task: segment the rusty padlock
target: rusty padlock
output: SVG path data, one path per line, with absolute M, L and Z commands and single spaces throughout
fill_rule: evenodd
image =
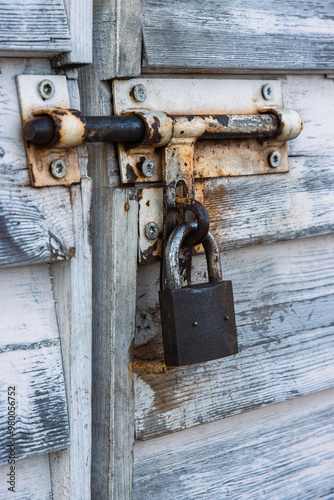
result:
M 210 231 L 202 243 L 205 250 L 208 268 L 209 283 L 189 285 L 182 287 L 179 269 L 179 261 L 182 244 L 190 233 L 196 229 L 198 223 L 184 223 L 179 226 L 171 233 L 166 246 L 164 256 L 164 263 L 168 288 L 159 292 L 165 361 L 167 366 L 177 366 L 203 362 L 236 354 L 238 350 L 232 286 L 231 281 L 223 281 L 221 267 L 218 244 Z

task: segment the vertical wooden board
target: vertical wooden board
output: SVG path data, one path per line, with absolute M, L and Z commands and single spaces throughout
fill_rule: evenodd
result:
M 1 311 L 0 348 L 1 370 L 0 374 L 1 382 L 1 407 L 0 418 L 1 440 L 5 444 L 0 451 L 0 463 L 6 463 L 8 459 L 8 443 L 14 443 L 15 457 L 19 459 L 64 448 L 69 444 L 69 438 L 66 400 L 59 337 L 55 313 L 51 282 L 48 268 L 44 266 L 31 266 L 22 268 L 1 269 L 0 307 Z M 8 428 L 8 421 L 15 422 L 14 428 Z M 13 406 L 14 410 L 8 410 Z
M 134 335 L 136 271 L 137 257 L 137 239 L 133 237 L 137 233 L 138 215 L 138 205 L 131 190 L 109 190 L 102 189 L 100 201 L 106 210 L 93 213 L 94 221 L 99 225 L 101 239 L 95 242 L 95 259 L 94 271 L 95 276 L 93 292 L 95 296 L 93 318 L 93 444 L 92 493 L 94 498 L 105 499 L 132 498 L 132 477 L 134 430 L 134 396 L 131 366 L 131 352 Z
M 321 237 L 238 250 L 221 254 L 224 279 L 231 279 L 233 284 L 239 351 L 236 355 L 206 363 L 167 369 L 164 365 L 158 300 L 159 278 L 159 265 L 139 268 L 138 285 L 136 350 L 134 366 L 136 397 L 136 435 L 138 439 L 148 439 L 232 415 L 333 387 L 334 383 L 332 364 L 334 348 L 333 338 L 334 311 L 333 307 L 334 281 L 334 236 Z M 200 283 L 208 278 L 204 255 L 193 258 L 193 279 Z
M 65 4 L 68 18 L 71 37 L 71 51 L 60 56 L 56 61 L 56 66 L 75 66 L 85 64 L 90 64 L 92 61 L 92 48 L 93 34 L 92 30 L 93 12 L 93 0 L 65 0 Z
M 144 0 L 143 38 L 144 51 L 143 68 L 147 71 L 184 72 L 191 71 L 220 73 L 224 71 L 245 72 L 252 70 L 269 72 L 330 69 L 334 67 L 333 50 L 333 20 L 334 8 L 332 2 L 315 0 L 306 3 L 301 0 L 293 2 L 273 0 L 264 3 L 259 0 L 245 3 L 240 0 L 225 2 L 217 0 L 207 0 L 204 9 L 201 0 L 171 0 L 163 4 L 157 0 Z
M 54 500 L 50 478 L 49 455 L 42 455 L 40 456 L 32 457 L 18 461 L 14 464 L 7 464 L 0 466 L 0 498 L 3 500 Z M 7 482 L 12 479 L 7 475 L 14 472 L 14 486 Z M 8 488 L 14 488 L 14 490 L 8 490 Z M 9 468 L 14 466 L 14 470 Z
M 127 77 L 138 76 L 141 71 L 142 27 L 142 0 L 97 0 L 94 1 L 93 16 L 93 23 L 94 69 L 101 81 L 117 77 Z
M 295 499 L 312 500 L 333 498 L 334 436 L 333 429 L 334 391 L 330 390 L 303 398 L 209 424 L 168 436 L 136 444 L 135 449 L 135 500 L 147 500 L 153 498 L 157 500 L 202 500 L 243 499 L 251 500 L 268 499 L 272 500 Z

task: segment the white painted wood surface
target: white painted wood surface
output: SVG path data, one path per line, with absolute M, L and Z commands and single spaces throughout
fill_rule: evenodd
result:
M 333 51 L 334 35 L 334 7 L 331 1 L 312 0 L 306 3 L 301 0 L 291 2 L 287 0 L 270 0 L 264 4 L 259 0 L 248 2 L 237 0 L 226 2 L 215 0 L 206 1 L 204 6 L 200 0 L 171 0 L 163 4 L 158 0 L 144 0 L 143 35 L 143 46 L 144 50 L 143 71 L 185 72 L 189 71 L 206 72 L 231 72 L 264 71 L 272 73 L 332 69 L 334 65 Z
M 68 18 L 70 34 L 71 34 L 71 51 L 64 54 L 55 59 L 56 66 L 77 66 L 85 64 L 90 64 L 92 61 L 92 42 L 93 34 L 92 30 L 93 10 L 93 0 L 65 0 L 65 4 Z
M 236 500 L 257 500 L 261 499 L 280 500 L 285 499 L 290 500 L 301 499 L 305 500 L 324 499 L 329 500 L 333 498 L 334 436 L 333 427 L 334 391 L 330 390 L 210 424 L 202 425 L 194 429 L 142 443 L 137 443 L 135 449 L 135 500 L 164 500 L 171 498 L 175 500 L 222 500 L 226 498 Z
M 44 56 L 55 55 L 64 52 L 68 52 L 71 48 L 71 42 L 69 29 L 63 0 L 14 0 L 0 0 L 0 56 Z
M 7 464 L 0 466 L 0 496 L 1 500 L 54 500 L 50 478 L 50 471 L 49 456 L 44 454 L 45 455 L 36 456 L 21 460 L 15 463 L 15 490 L 10 492 L 7 488 L 12 486 L 7 483 L 8 479 L 7 473 L 12 472 L 9 468 L 11 465 Z
M 52 265 L 51 272 L 54 278 L 54 289 L 58 322 L 61 335 L 62 355 L 64 363 L 66 390 L 68 400 L 70 432 L 71 441 L 69 449 L 65 451 L 51 454 L 50 458 L 54 500 L 76 499 L 83 500 L 90 498 L 91 478 L 91 418 L 92 408 L 91 404 L 92 394 L 92 325 L 91 268 L 91 252 L 89 231 L 90 215 L 91 183 L 89 179 L 83 179 L 80 186 L 71 186 L 71 195 L 74 218 L 74 230 L 76 246 L 78 250 L 75 259 Z
M 65 448 L 69 443 L 69 434 L 63 371 L 61 359 L 59 335 L 57 325 L 49 270 L 47 266 L 30 266 L 18 268 L 1 269 L 0 308 L 1 325 L 0 330 L 0 399 L 0 439 L 3 444 L 0 449 L 0 464 L 8 463 L 8 444 L 15 440 L 15 455 L 18 460 L 27 457 Z M 8 388 L 15 386 L 15 428 L 13 437 L 8 431 Z
M 334 381 L 332 362 L 334 351 L 334 235 L 260 246 L 222 253 L 223 279 L 231 279 L 233 284 L 239 351 L 237 355 L 206 363 L 178 368 L 166 368 L 163 359 L 158 300 L 159 276 L 159 266 L 144 266 L 139 269 L 138 280 L 137 325 L 135 361 L 134 365 L 136 401 L 136 435 L 138 439 L 147 439 L 232 415 L 333 387 Z M 193 263 L 193 270 L 195 281 L 205 281 L 207 274 L 204 256 L 196 256 Z

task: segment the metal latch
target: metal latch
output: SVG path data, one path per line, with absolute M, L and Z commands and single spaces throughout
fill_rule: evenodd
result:
M 154 183 L 149 190 L 140 187 L 140 227 L 139 260 L 144 261 L 160 254 L 159 236 L 166 238 L 176 224 L 177 215 L 175 211 L 177 196 L 195 200 L 195 180 L 212 177 L 283 173 L 289 170 L 286 141 L 296 138 L 302 130 L 302 121 L 299 112 L 284 108 L 280 81 L 216 79 L 155 79 L 114 80 L 113 93 L 115 116 L 105 117 L 85 117 L 78 111 L 65 106 L 46 106 L 24 113 L 22 103 L 23 133 L 26 141 L 28 157 L 36 159 L 43 151 L 53 155 L 56 150 L 59 159 L 64 148 L 69 155 L 81 142 L 117 142 L 121 179 L 123 184 Z M 162 206 L 164 213 L 164 228 L 162 232 Z M 34 172 L 32 179 L 37 179 Z

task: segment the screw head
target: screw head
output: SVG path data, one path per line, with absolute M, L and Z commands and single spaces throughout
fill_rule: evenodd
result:
M 132 95 L 135 100 L 139 102 L 143 102 L 146 100 L 147 96 L 147 91 L 144 85 L 140 84 L 138 84 L 134 86 L 132 90 Z
M 50 171 L 54 178 L 60 179 L 62 178 L 66 175 L 67 169 L 67 167 L 64 161 L 60 159 L 57 159 L 52 162 L 50 167 Z
M 274 97 L 274 90 L 272 85 L 268 83 L 262 87 L 262 94 L 265 100 L 272 100 Z
M 143 161 L 141 168 L 142 172 L 144 176 L 149 178 L 153 176 L 155 172 L 155 165 L 153 161 L 148 159 L 147 159 Z
M 47 79 L 46 79 L 42 81 L 41 81 L 38 88 L 40 94 L 43 100 L 47 100 L 52 98 L 55 94 L 55 87 L 52 81 Z
M 146 237 L 150 240 L 154 240 L 158 238 L 159 233 L 159 229 L 156 223 L 152 222 L 150 222 L 145 225 L 145 233 Z
M 280 151 L 275 151 L 271 153 L 269 157 L 269 164 L 270 166 L 275 168 L 279 166 L 281 161 L 281 154 L 278 152 Z

